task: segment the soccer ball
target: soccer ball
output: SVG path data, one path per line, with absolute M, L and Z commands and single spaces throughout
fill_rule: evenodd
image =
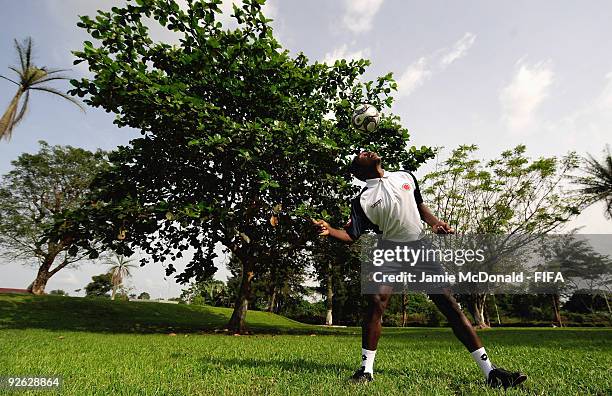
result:
M 373 105 L 367 104 L 359 104 L 354 110 L 352 117 L 352 123 L 353 127 L 360 131 L 367 132 L 371 132 L 375 131 L 378 127 L 380 116 L 379 112 Z

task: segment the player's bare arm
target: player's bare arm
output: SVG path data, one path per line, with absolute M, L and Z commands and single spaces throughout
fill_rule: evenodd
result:
M 314 220 L 313 218 L 313 222 L 317 228 L 320 236 L 330 236 L 347 243 L 351 243 L 354 241 L 345 230 L 341 229 L 337 229 L 330 226 L 329 223 L 323 220 Z
M 431 211 L 423 202 L 417 205 L 421 219 L 432 228 L 433 232 L 437 234 L 454 234 L 454 229 L 447 223 L 437 218 Z

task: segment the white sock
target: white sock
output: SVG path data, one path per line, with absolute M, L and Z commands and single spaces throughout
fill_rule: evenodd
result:
M 376 350 L 373 350 L 373 351 L 362 348 L 362 367 L 364 367 L 364 372 L 368 373 L 373 374 L 373 366 L 376 353 Z
M 492 364 L 486 352 L 484 347 L 482 347 L 472 352 L 471 351 L 471 355 L 480 368 L 486 378 L 488 378 L 489 373 L 493 370 Z

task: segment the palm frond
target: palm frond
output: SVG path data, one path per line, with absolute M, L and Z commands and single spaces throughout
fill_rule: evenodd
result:
M 46 70 L 47 75 L 49 75 L 64 72 L 72 70 L 70 69 L 52 69 L 50 70 Z
M 589 206 L 602 200 L 606 205 L 605 213 L 607 218 L 612 218 L 612 156 L 608 145 L 603 161 L 599 161 L 590 154 L 584 159 L 583 175 L 572 177 L 574 183 L 581 186 L 575 191 L 580 194 L 585 205 Z
M 44 69 L 35 67 L 32 67 L 26 71 L 23 79 L 22 84 L 25 88 L 29 88 L 32 84 L 39 80 L 47 77 L 47 73 Z
M 28 37 L 25 41 L 27 46 L 26 51 L 26 69 L 31 67 L 32 65 L 32 41 L 31 37 Z
M 10 139 L 12 131 L 16 123 L 14 122 L 17 112 L 19 101 L 23 92 L 20 88 L 11 101 L 7 109 L 3 115 L 0 119 L 0 139 L 4 138 L 8 140 Z
M 66 76 L 60 75 L 61 76 L 47 77 L 43 77 L 42 79 L 35 81 L 30 84 L 30 86 L 35 86 L 35 85 L 44 83 L 49 81 L 58 80 L 69 80 L 70 78 Z
M 60 96 L 76 105 L 85 113 L 85 109 L 81 103 L 72 97 L 56 89 L 48 87 L 41 87 L 35 86 L 28 89 L 33 90 L 42 91 L 54 94 Z
M 24 100 L 21 106 L 20 112 L 17 114 L 13 121 L 13 125 L 15 125 L 21 121 L 25 114 L 28 109 L 29 99 L 30 92 L 26 91 Z
M 0 75 L 0 78 L 2 78 L 11 82 L 19 86 L 20 84 L 16 82 L 9 78 L 2 75 Z
M 14 45 L 19 57 L 20 63 L 22 70 L 26 70 L 28 68 L 27 64 L 30 62 L 26 62 L 25 55 L 20 43 L 15 38 L 14 40 Z
M 21 70 L 14 66 L 9 66 L 8 68 L 13 71 L 19 76 L 22 81 L 24 78 L 23 70 Z

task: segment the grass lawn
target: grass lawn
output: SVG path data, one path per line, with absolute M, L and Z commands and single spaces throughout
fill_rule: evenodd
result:
M 209 333 L 224 324 L 231 312 L 226 309 L 147 303 L 102 301 L 52 296 L 38 297 L 0 295 L 0 375 L 62 375 L 64 380 L 62 395 L 253 395 L 257 394 L 336 395 L 352 394 L 383 395 L 403 395 L 504 394 L 484 387 L 480 373 L 470 357 L 448 329 L 428 328 L 385 329 L 377 354 L 375 382 L 365 385 L 351 385 L 345 380 L 358 366 L 360 351 L 359 328 L 327 329 L 297 323 L 278 316 L 257 312 L 248 312 L 248 323 L 257 335 L 237 336 Z M 506 368 L 520 368 L 531 377 L 521 389 L 507 391 L 508 395 L 520 394 L 561 395 L 612 395 L 612 329 L 529 329 L 512 328 L 480 331 L 493 361 Z

